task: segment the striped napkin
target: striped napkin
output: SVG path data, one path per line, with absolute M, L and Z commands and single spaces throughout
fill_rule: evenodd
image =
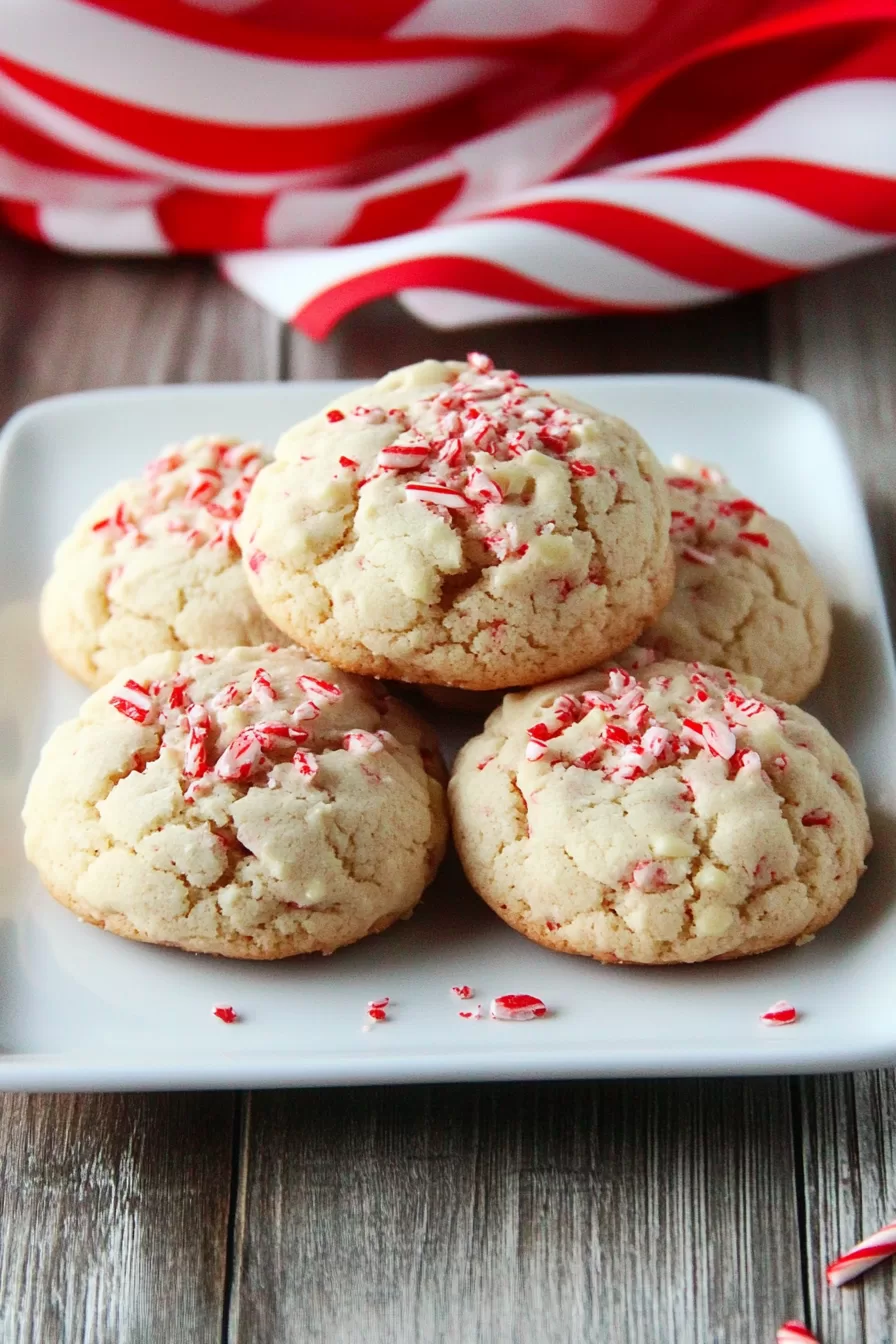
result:
M 676 307 L 703 303 L 886 246 L 896 237 L 896 4 L 889 0 L 469 0 L 13 0 L 0 6 L 0 213 L 10 228 L 56 247 L 83 252 L 154 254 L 184 251 L 215 252 L 230 280 L 279 316 L 319 338 L 356 305 L 393 292 L 422 320 L 445 328 L 520 316 Z

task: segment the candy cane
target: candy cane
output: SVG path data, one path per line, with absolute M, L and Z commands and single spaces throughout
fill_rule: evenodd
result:
M 840 1287 L 896 1253 L 896 1222 L 891 1222 L 869 1237 L 862 1241 L 832 1262 L 827 1269 L 827 1280 L 832 1286 Z
M 789 1321 L 780 1326 L 776 1333 L 776 1344 L 819 1344 L 817 1337 L 800 1321 Z

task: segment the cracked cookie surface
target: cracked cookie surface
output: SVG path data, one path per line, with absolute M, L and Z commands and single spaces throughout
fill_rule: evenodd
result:
M 123 668 L 151 653 L 174 649 L 252 645 L 280 639 L 280 635 L 259 610 L 246 583 L 233 531 L 255 475 L 266 459 L 260 447 L 231 438 L 203 436 L 172 446 L 150 464 L 142 477 L 122 481 L 101 496 L 81 518 L 56 553 L 53 571 L 41 598 L 41 630 L 51 654 L 67 671 L 96 689 Z
M 121 936 L 231 957 L 267 959 L 335 949 L 381 930 L 412 911 L 443 855 L 447 829 L 441 764 L 430 731 L 409 709 L 371 684 L 340 672 L 298 650 L 261 647 L 214 653 L 153 654 L 88 698 L 77 717 L 58 728 L 44 748 L 24 808 L 26 851 L 53 896 L 80 916 Z
M 675 963 L 751 955 L 793 942 L 824 927 L 853 895 L 871 840 L 860 781 L 846 753 L 819 722 L 803 711 L 758 693 L 758 684 L 711 666 L 668 661 L 635 667 L 598 670 L 507 697 L 458 756 L 448 790 L 455 839 L 468 879 L 487 903 L 512 927 L 549 948 L 610 962 Z M 652 656 L 638 649 L 643 664 Z
M 406 681 L 485 690 L 539 681 L 582 668 L 627 645 L 660 610 L 671 594 L 672 568 L 667 494 L 658 462 L 638 434 L 624 422 L 566 397 L 530 389 L 512 372 L 495 370 L 486 356 L 472 355 L 467 363 L 426 361 L 393 372 L 371 387 L 344 396 L 282 436 L 273 462 L 258 475 L 238 529 L 250 583 L 262 609 L 290 638 L 349 671 Z
M 716 469 L 691 459 L 678 459 L 666 473 L 672 513 L 671 538 L 676 560 L 675 588 L 670 603 L 638 640 L 670 658 L 707 661 L 760 679 L 766 692 L 782 700 L 799 703 L 820 681 L 828 658 L 832 625 L 829 603 L 822 581 L 791 529 L 738 492 Z

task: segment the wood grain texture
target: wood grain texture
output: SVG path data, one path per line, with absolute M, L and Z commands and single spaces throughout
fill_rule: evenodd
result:
M 792 1148 L 781 1117 L 789 1112 L 786 1081 L 425 1087 L 253 1096 L 229 1340 L 313 1344 L 454 1344 L 479 1340 L 494 1344 L 699 1344 L 750 1344 L 773 1337 L 776 1324 L 801 1309 L 798 1232 Z
M 225 1281 L 234 1099 L 229 1094 L 148 1096 L 3 1097 L 0 1111 L 0 1338 L 6 1344 L 161 1344 L 219 1344 Z
M 0 1341 L 7 1344 L 218 1344 L 225 1303 L 235 1097 L 222 1094 L 207 1096 L 0 1097 Z M 88 387 L 183 380 L 278 377 L 279 326 L 225 285 L 204 263 L 126 264 L 76 261 L 5 239 L 0 242 L 0 382 L 3 413 L 41 396 Z
M 771 368 L 774 378 L 815 397 L 830 410 L 845 436 L 864 492 L 893 616 L 896 551 L 896 255 L 891 254 L 848 265 L 780 287 L 770 295 Z M 896 1339 L 896 1264 L 889 1262 L 842 1291 L 828 1288 L 823 1275 L 828 1261 L 896 1216 L 896 1077 L 891 1070 L 846 1077 L 808 1079 L 799 1084 L 807 1231 L 808 1278 L 813 1314 L 826 1344 L 893 1344 Z
M 495 325 L 456 332 L 435 331 L 421 324 L 391 299 L 373 303 L 347 316 L 325 345 L 316 345 L 298 332 L 290 334 L 287 369 L 296 378 L 345 377 L 376 379 L 389 369 L 424 358 L 462 358 L 469 349 L 488 351 L 499 366 L 551 374 L 653 372 L 711 372 L 763 377 L 766 370 L 766 309 L 762 297 L 752 296 L 704 309 L 646 316 L 621 315 L 590 320 L 579 318 Z

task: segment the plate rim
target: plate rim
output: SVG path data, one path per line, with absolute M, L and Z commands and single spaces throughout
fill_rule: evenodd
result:
M 173 1055 L 170 1048 L 131 1064 L 116 1051 L 0 1052 L 0 1091 L 75 1091 L 210 1090 L 259 1087 L 272 1088 L 563 1079 L 746 1076 L 840 1072 L 896 1065 L 896 1030 L 892 1040 L 867 1038 L 856 1046 L 789 1042 L 735 1047 L 734 1052 L 715 1046 L 673 1047 L 671 1061 L 660 1058 L 664 1046 L 625 1048 L 618 1050 L 533 1046 L 470 1053 L 459 1046 L 424 1054 L 406 1048 L 364 1055 L 360 1048 L 335 1055 L 312 1056 L 277 1050 L 204 1055 L 195 1050 Z M 743 376 L 694 373 L 569 373 L 525 376 L 533 382 L 560 386 L 585 379 L 616 386 L 747 386 L 754 395 L 801 406 L 826 430 L 852 488 L 864 550 L 874 582 L 866 597 L 878 631 L 890 695 L 896 705 L 896 656 L 887 595 L 861 484 L 841 430 L 831 413 L 812 395 L 777 383 Z M 360 378 L 204 382 L 87 389 L 42 398 L 17 410 L 0 431 L 0 494 L 6 487 L 6 472 L 16 443 L 46 416 L 85 406 L 233 394 L 287 394 L 298 387 L 306 394 L 319 387 L 325 396 L 370 382 Z

